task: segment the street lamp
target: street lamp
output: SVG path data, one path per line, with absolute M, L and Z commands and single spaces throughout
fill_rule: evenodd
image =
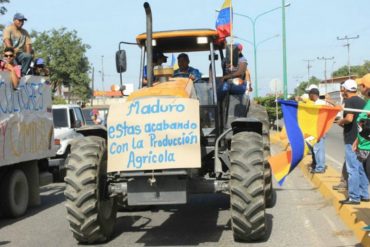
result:
M 290 5 L 290 3 L 283 5 L 261 13 L 254 18 L 251 18 L 250 16 L 238 13 L 233 12 L 234 15 L 244 17 L 248 19 L 252 23 L 253 37 L 254 55 L 255 73 L 255 97 L 259 96 L 258 95 L 258 86 L 257 67 L 257 56 L 256 52 L 257 48 L 256 39 L 256 23 L 259 18 L 269 13 L 279 9 L 282 8 L 289 7 Z
M 258 48 L 261 44 L 266 42 L 272 39 L 281 36 L 278 34 L 276 34 L 272 36 L 265 39 L 261 41 L 256 44 L 256 48 Z M 253 46 L 254 46 L 254 43 L 246 39 L 242 38 L 238 36 L 233 36 L 233 38 L 239 39 L 248 43 Z

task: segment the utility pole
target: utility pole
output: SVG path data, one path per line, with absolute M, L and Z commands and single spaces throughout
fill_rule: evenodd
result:
M 93 106 L 94 94 L 94 67 L 92 64 L 92 72 L 91 81 L 92 85 L 91 88 L 92 92 L 91 99 L 91 106 Z
M 336 62 L 337 61 L 333 61 L 332 64 L 332 72 L 331 70 L 332 83 L 334 82 L 334 73 L 333 75 L 334 69 L 334 65 Z
M 282 33 L 283 59 L 283 85 L 284 99 L 287 99 L 288 89 L 287 82 L 288 84 L 287 77 L 287 57 L 286 38 L 286 27 L 285 8 L 285 0 L 282 0 L 282 6 L 281 4 L 282 12 Z
M 302 60 L 308 63 L 307 64 L 308 78 L 307 76 L 308 80 L 307 80 L 309 83 L 310 79 L 310 68 L 312 68 L 312 65 L 311 67 L 310 62 L 316 61 L 313 59 L 304 59 L 306 60 Z
M 104 84 L 104 55 L 102 55 L 101 58 L 102 68 L 101 69 L 102 83 L 102 90 L 105 91 Z
M 332 60 L 335 58 L 333 57 L 326 57 L 322 56 L 324 57 L 319 58 L 321 57 L 317 57 L 318 60 L 324 60 L 324 69 L 325 85 L 325 94 L 327 94 L 327 62 L 328 60 Z
M 359 35 L 352 37 L 348 37 L 346 34 L 343 38 L 337 37 L 337 40 L 346 40 L 346 44 L 342 46 L 347 47 L 348 64 L 348 73 L 349 79 L 351 75 L 350 60 L 350 45 L 349 40 L 356 39 L 360 38 L 359 37 Z

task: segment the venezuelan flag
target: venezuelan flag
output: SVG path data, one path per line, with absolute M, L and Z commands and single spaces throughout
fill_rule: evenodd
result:
M 286 132 L 292 149 L 273 156 L 268 159 L 273 173 L 280 186 L 282 185 L 286 177 L 299 163 L 303 159 L 305 151 L 305 137 L 312 136 L 318 140 L 325 135 L 332 125 L 338 112 L 341 111 L 341 107 L 334 107 L 322 105 L 316 105 L 307 103 L 291 101 L 279 100 L 279 103 L 281 103 Z
M 223 39 L 231 35 L 231 20 L 232 19 L 231 14 L 231 0 L 225 0 L 218 15 L 218 17 L 216 21 L 216 28 L 220 39 Z

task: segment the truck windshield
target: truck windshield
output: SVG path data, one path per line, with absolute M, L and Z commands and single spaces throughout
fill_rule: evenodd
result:
M 68 127 L 68 120 L 67 113 L 66 109 L 52 109 L 53 117 L 54 127 L 57 128 Z

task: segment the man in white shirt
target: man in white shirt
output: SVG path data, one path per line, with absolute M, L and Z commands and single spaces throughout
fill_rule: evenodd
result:
M 312 167 L 311 173 L 324 173 L 326 168 L 325 161 L 325 137 L 324 135 L 313 147 L 313 169 Z M 318 89 L 317 88 L 313 88 L 308 92 L 309 100 L 311 101 L 316 105 L 326 105 L 325 101 L 320 99 L 319 96 L 320 94 Z

